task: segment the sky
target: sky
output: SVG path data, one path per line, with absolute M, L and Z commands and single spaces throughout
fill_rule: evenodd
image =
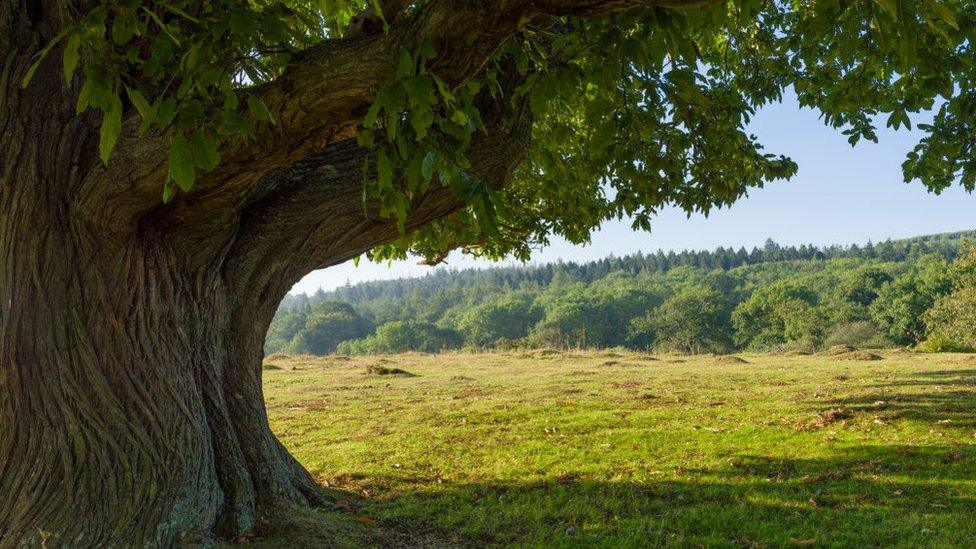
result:
M 937 196 L 927 192 L 919 182 L 904 184 L 900 166 L 906 154 L 918 141 L 921 132 L 879 130 L 879 143 L 861 142 L 853 149 L 839 131 L 825 127 L 813 110 L 801 109 L 788 96 L 783 103 L 767 106 L 756 115 L 750 127 L 770 153 L 788 155 L 799 164 L 799 172 L 791 181 L 774 181 L 761 189 L 754 189 L 730 208 L 714 211 L 706 218 L 700 215 L 689 216 L 674 208 L 665 209 L 653 220 L 651 233 L 632 231 L 629 221 L 609 222 L 593 235 L 591 245 L 579 246 L 554 238 L 550 246 L 535 252 L 530 262 L 583 261 L 642 252 L 713 249 L 719 247 L 760 246 L 768 237 L 784 245 L 813 244 L 817 245 L 850 244 L 976 228 L 976 198 L 957 186 Z M 439 267 L 420 266 L 416 260 L 376 263 L 361 261 L 358 267 L 350 262 L 309 274 L 293 288 L 292 293 L 311 293 L 361 281 L 423 276 L 435 270 L 519 264 L 512 261 L 493 262 L 453 254 Z

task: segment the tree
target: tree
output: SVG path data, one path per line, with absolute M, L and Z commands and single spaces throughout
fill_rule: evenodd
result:
M 962 350 L 971 351 L 976 348 L 976 243 L 968 239 L 963 245 L 958 256 L 950 266 L 949 273 L 952 289 L 950 293 L 936 297 L 931 307 L 924 315 L 928 337 L 925 345 L 933 350 Z
M 162 545 L 246 533 L 261 505 L 321 503 L 322 497 L 311 477 L 276 440 L 268 426 L 261 388 L 262 343 L 279 301 L 302 275 L 358 256 L 401 257 L 411 250 L 436 263 L 454 248 L 491 257 L 524 257 L 553 232 L 580 243 L 604 220 L 630 214 L 636 228 L 649 229 L 651 216 L 664 203 L 699 212 L 731 203 L 748 189 L 795 173 L 794 162 L 765 152 L 744 127 L 758 106 L 780 99 L 786 86 L 854 142 L 873 138 L 877 115 L 896 127 L 909 124 L 909 113 L 936 106 L 934 121 L 905 164 L 906 174 L 939 191 L 958 179 L 972 190 L 976 169 L 967 153 L 973 131 L 973 7 L 963 0 L 802 2 L 685 0 L 387 0 L 367 2 L 357 0 L 257 2 L 234 0 L 9 0 L 0 5 L 0 250 L 0 494 L 2 544 Z
M 459 330 L 464 333 L 466 342 L 474 346 L 483 347 L 492 346 L 500 339 L 515 340 L 525 337 L 529 331 L 542 317 L 542 309 L 535 304 L 534 296 L 526 292 L 520 292 L 496 299 L 490 299 L 479 305 L 468 309 L 461 317 L 458 323 Z
M 372 330 L 371 324 L 360 316 L 351 305 L 342 302 L 324 301 L 318 303 L 301 328 L 293 335 L 284 351 L 296 354 L 326 355 L 334 353 L 341 342 L 366 337 Z
M 740 345 L 759 350 L 764 350 L 773 345 L 794 341 L 808 342 L 812 345 L 818 345 L 823 336 L 826 321 L 824 311 L 817 307 L 820 296 L 796 280 L 784 280 L 758 288 L 748 299 L 737 306 L 731 315 L 737 341 Z
M 345 341 L 339 344 L 338 348 L 340 352 L 352 354 L 392 354 L 411 351 L 426 352 L 434 353 L 440 351 L 459 348 L 462 341 L 461 335 L 456 331 L 438 327 L 427 322 L 407 320 L 409 321 L 395 321 L 384 324 L 378 328 L 375 334 L 363 339 Z
M 873 302 L 869 310 L 873 320 L 886 336 L 897 343 L 905 345 L 914 345 L 923 340 L 926 333 L 925 313 L 932 307 L 935 300 L 951 290 L 951 281 L 947 264 L 941 256 L 933 254 L 920 257 L 917 268 L 902 274 L 880 288 L 877 299 Z
M 675 351 L 683 353 L 727 352 L 731 347 L 729 308 L 722 294 L 715 290 L 707 287 L 688 287 L 671 297 L 642 317 L 638 317 L 631 322 L 631 330 L 632 338 L 662 351 Z

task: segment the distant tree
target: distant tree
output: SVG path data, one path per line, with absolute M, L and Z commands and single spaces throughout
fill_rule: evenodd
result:
M 270 354 L 284 351 L 295 336 L 305 327 L 308 316 L 308 311 L 304 309 L 299 309 L 286 312 L 277 316 L 270 326 L 265 342 L 265 352 Z
M 345 341 L 338 345 L 339 353 L 356 354 L 389 354 L 412 351 L 425 352 L 435 352 L 460 348 L 463 341 L 461 334 L 453 330 L 438 327 L 425 321 L 395 321 L 384 324 L 377 329 L 376 333 L 364 339 Z
M 976 350 L 976 241 L 967 241 L 950 267 L 949 274 L 952 286 L 950 293 L 936 297 L 932 306 L 925 314 L 927 337 L 926 343 L 931 350 Z
M 893 280 L 892 274 L 877 266 L 872 265 L 855 270 L 844 282 L 843 287 L 844 297 L 848 302 L 866 307 L 870 305 L 878 296 L 878 292 L 883 285 Z
M 627 328 L 631 319 L 644 313 L 650 307 L 660 303 L 661 298 L 658 292 L 632 277 L 618 272 L 589 285 L 579 283 L 568 286 L 557 286 L 539 296 L 539 304 L 545 309 L 545 316 L 531 329 L 530 338 L 538 345 L 566 348 L 609 347 L 625 344 L 628 336 Z
M 288 353 L 297 354 L 325 355 L 334 353 L 340 343 L 344 341 L 366 337 L 372 332 L 372 325 L 358 314 L 349 304 L 338 302 L 321 302 L 308 317 L 302 329 L 295 334 L 285 349 Z
M 729 307 L 722 294 L 713 289 L 705 287 L 690 287 L 682 290 L 669 298 L 643 316 L 633 319 L 630 323 L 631 341 L 641 347 L 650 347 L 662 351 L 675 351 L 685 353 L 718 353 L 727 352 L 732 346 L 729 318 Z
M 948 265 L 942 257 L 934 254 L 920 258 L 917 268 L 900 275 L 880 288 L 877 299 L 871 304 L 870 311 L 871 317 L 884 334 L 898 344 L 913 345 L 923 340 L 926 334 L 925 313 L 934 303 L 937 298 L 949 292 L 951 288 L 951 281 L 948 270 Z
M 736 342 L 740 345 L 753 349 L 762 350 L 774 345 L 794 341 L 806 341 L 813 345 L 819 344 L 823 337 L 826 324 L 824 312 L 818 308 L 819 296 L 814 292 L 791 280 L 785 280 L 758 289 L 733 311 L 732 318 Z
M 491 299 L 477 306 L 469 308 L 461 317 L 458 326 L 468 344 L 480 347 L 491 346 L 501 339 L 512 340 L 521 339 L 528 335 L 529 331 L 543 316 L 543 308 L 535 303 L 535 296 L 524 291 L 507 296 Z

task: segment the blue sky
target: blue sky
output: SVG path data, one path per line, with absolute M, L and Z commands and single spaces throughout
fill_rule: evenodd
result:
M 643 251 L 695 249 L 711 249 L 721 246 L 758 246 L 768 237 L 782 244 L 846 244 L 976 228 L 976 197 L 956 187 L 938 196 L 926 192 L 920 183 L 903 184 L 900 163 L 921 136 L 916 132 L 879 131 L 879 144 L 863 142 L 853 149 L 838 131 L 825 127 L 812 110 L 801 110 L 788 97 L 784 103 L 764 107 L 753 121 L 751 129 L 771 153 L 790 155 L 799 165 L 799 174 L 790 181 L 778 181 L 753 191 L 730 208 L 713 212 L 707 219 L 698 215 L 688 218 L 682 211 L 666 209 L 655 218 L 652 233 L 634 232 L 627 221 L 607 223 L 593 237 L 592 245 L 576 246 L 555 238 L 552 245 L 535 253 L 532 262 L 582 261 Z M 361 281 L 425 275 L 435 269 L 410 261 L 378 264 L 362 261 L 357 268 L 351 262 L 307 275 L 292 292 L 312 292 Z M 494 263 L 453 254 L 444 268 L 485 267 Z

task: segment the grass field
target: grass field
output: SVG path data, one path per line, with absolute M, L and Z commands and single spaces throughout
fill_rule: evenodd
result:
M 269 357 L 265 373 L 266 396 L 273 429 L 337 500 L 333 510 L 281 512 L 269 518 L 256 542 L 272 546 L 577 546 L 582 547 L 711 546 L 975 546 L 976 538 L 976 357 L 968 355 L 922 355 L 893 351 L 876 361 L 855 361 L 826 356 L 741 355 L 744 362 L 728 357 L 682 357 L 605 353 L 528 353 L 350 358 Z M 376 367 L 403 369 L 411 375 L 380 375 Z

